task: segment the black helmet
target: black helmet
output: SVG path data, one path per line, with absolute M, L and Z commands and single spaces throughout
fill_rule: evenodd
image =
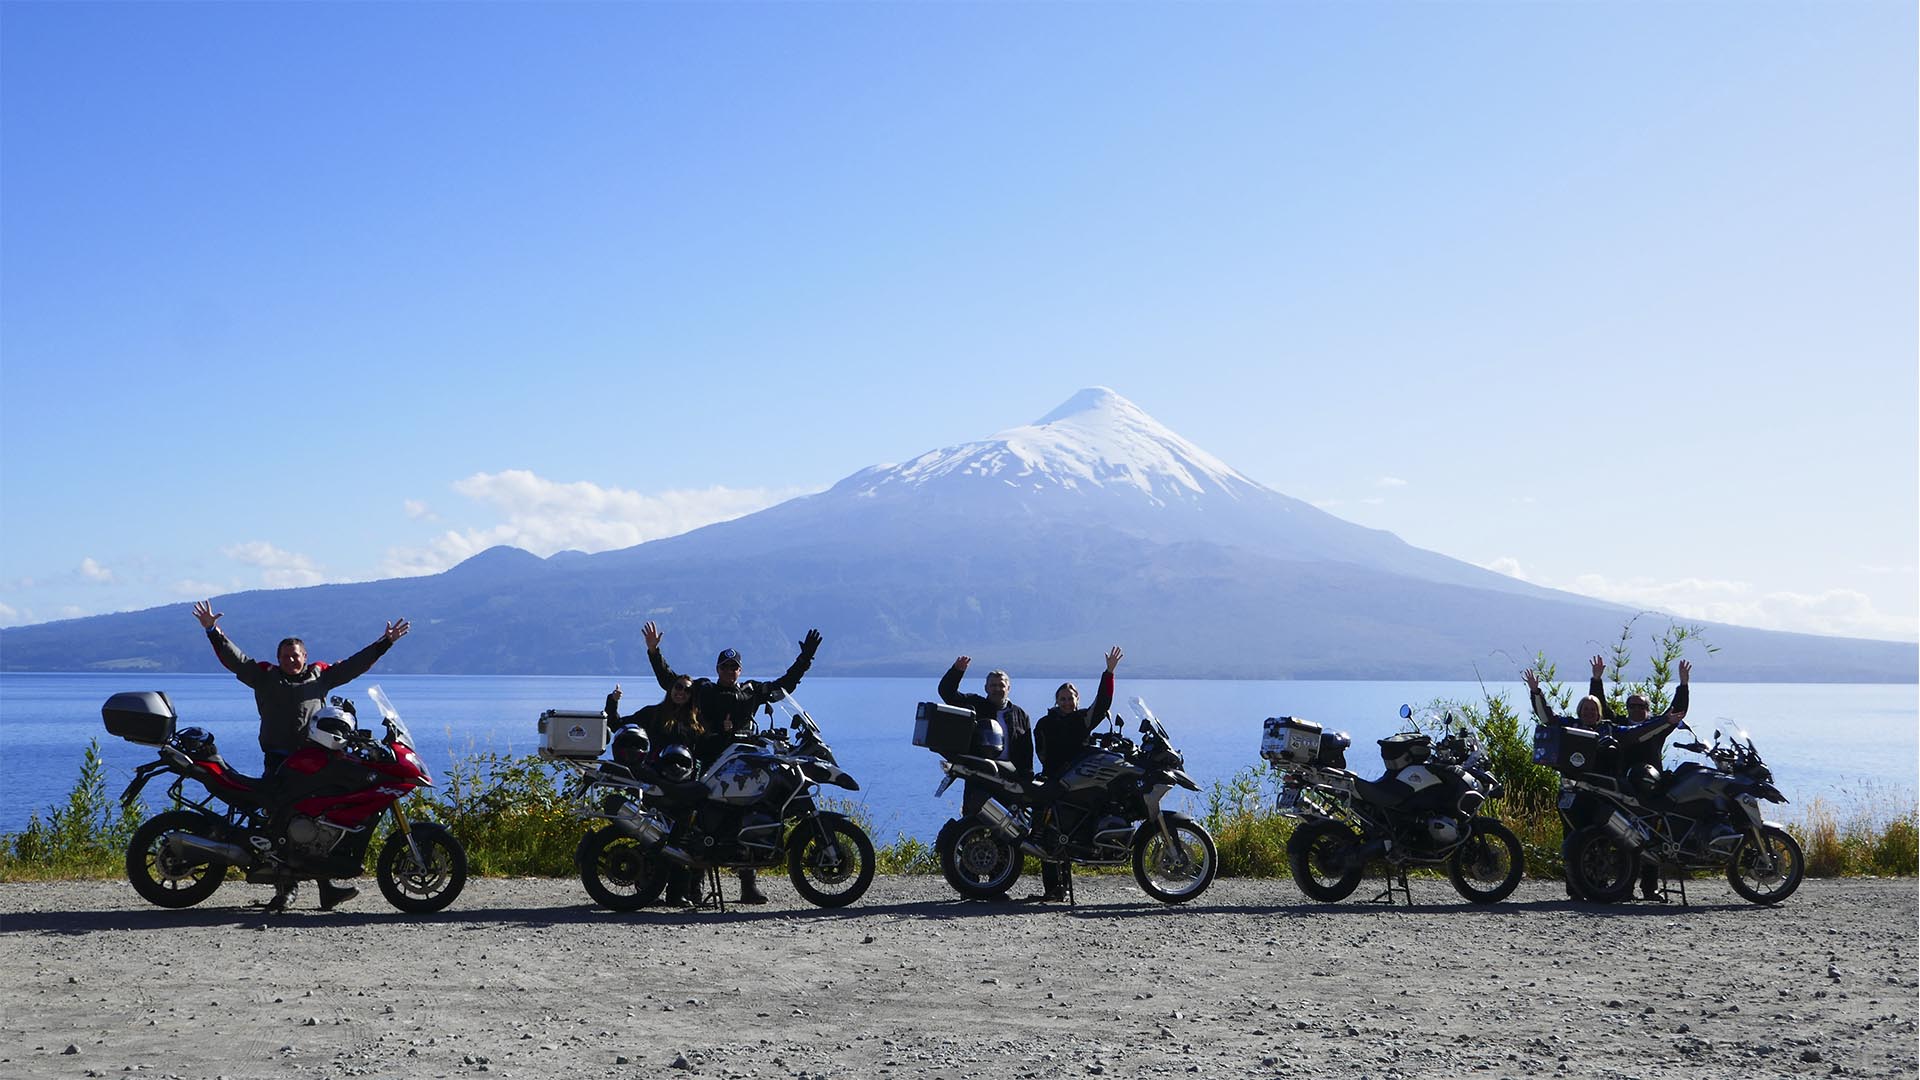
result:
M 694 758 L 689 749 L 682 744 L 671 744 L 660 752 L 657 765 L 661 773 L 672 779 L 679 780 L 692 779 L 694 772 Z
M 1641 764 L 1630 770 L 1628 777 L 1630 783 L 1635 789 L 1644 794 L 1653 794 L 1659 786 L 1660 770 L 1651 764 Z
M 640 765 L 650 750 L 650 739 L 644 729 L 637 725 L 628 724 L 618 729 L 614 734 L 611 741 L 611 756 L 615 762 L 630 767 Z
M 208 730 L 195 726 L 177 730 L 174 738 L 176 746 L 194 760 L 207 760 L 217 755 L 215 737 Z

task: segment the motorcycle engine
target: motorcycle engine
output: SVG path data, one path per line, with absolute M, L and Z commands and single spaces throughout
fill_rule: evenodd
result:
M 1426 839 L 1435 846 L 1456 843 L 1459 839 L 1459 830 L 1457 822 L 1453 818 L 1442 816 L 1436 816 L 1426 819 Z
M 289 850 L 294 855 L 312 858 L 320 858 L 326 856 L 338 841 L 339 831 L 324 822 L 309 816 L 299 815 L 289 821 L 286 832 Z

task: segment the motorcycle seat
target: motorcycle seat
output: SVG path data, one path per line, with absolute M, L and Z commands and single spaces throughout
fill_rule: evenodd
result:
M 1353 783 L 1356 794 L 1367 803 L 1387 809 L 1392 809 L 1404 804 L 1413 793 L 1403 785 L 1369 781 L 1355 776 Z
M 958 755 L 952 759 L 955 764 L 980 772 L 993 774 L 1003 780 L 1011 782 L 1021 779 L 1021 775 L 1011 762 L 974 755 Z

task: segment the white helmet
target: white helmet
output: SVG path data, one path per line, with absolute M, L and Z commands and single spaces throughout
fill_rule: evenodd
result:
M 332 751 L 339 751 L 345 748 L 356 729 L 354 715 L 330 704 L 317 709 L 309 720 L 307 727 L 307 739 L 314 744 Z

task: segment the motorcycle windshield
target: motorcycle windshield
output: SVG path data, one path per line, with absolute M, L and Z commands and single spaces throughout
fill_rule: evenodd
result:
M 1156 737 L 1164 744 L 1171 745 L 1164 726 L 1141 696 L 1130 698 L 1129 708 L 1132 714 L 1139 722 L 1139 730 L 1142 734 Z
M 391 742 L 396 745 L 403 745 L 417 752 L 417 746 L 408 728 L 381 687 L 376 683 L 368 690 L 368 695 L 380 710 L 391 737 Z
M 808 736 L 815 741 L 822 741 L 820 728 L 793 694 L 788 694 L 771 704 L 776 716 L 775 726 L 786 726 L 795 732 Z

